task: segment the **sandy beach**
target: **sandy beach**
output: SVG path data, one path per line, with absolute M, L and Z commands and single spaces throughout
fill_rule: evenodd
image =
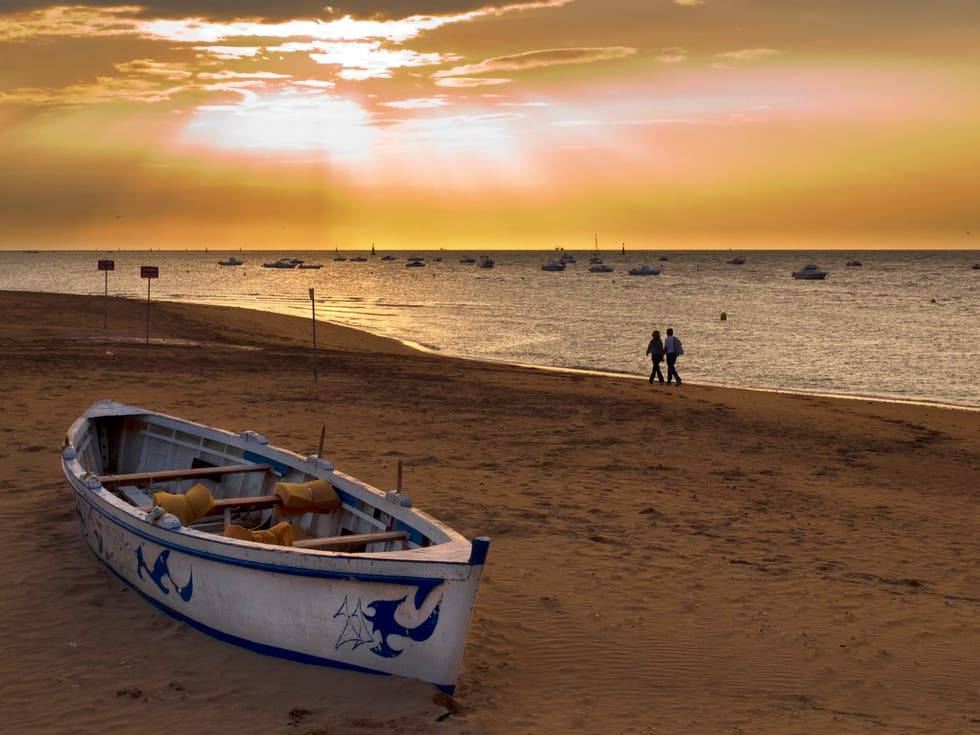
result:
M 97 297 L 0 292 L 0 534 L 0 613 L 6 638 L 0 652 L 0 732 L 377 733 L 968 733 L 980 728 L 980 412 L 687 385 L 672 389 L 635 380 L 561 373 L 460 360 L 416 351 L 395 341 L 331 324 L 319 324 L 321 380 L 312 382 L 309 321 L 242 309 L 153 303 L 152 345 L 143 346 L 143 302 L 112 300 L 108 333 L 102 330 L 102 299 Z M 416 505 L 467 534 L 493 537 L 456 696 L 451 702 L 420 682 L 339 672 L 267 658 L 211 639 L 153 610 L 101 567 L 82 541 L 58 456 L 65 429 L 91 402 L 109 397 L 235 431 L 249 428 L 294 451 L 314 452 L 322 422 L 327 426 L 326 454 L 344 471 L 380 487 L 393 487 L 396 459 L 405 460 L 405 487 Z

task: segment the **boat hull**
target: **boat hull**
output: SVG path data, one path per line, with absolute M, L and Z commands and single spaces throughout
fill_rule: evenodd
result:
M 375 674 L 398 675 L 427 681 L 451 693 L 457 679 L 488 543 L 481 539 L 473 541 L 469 556 L 451 562 L 432 558 L 411 559 L 412 553 L 347 554 L 297 549 L 237 541 L 183 527 L 171 530 L 152 523 L 144 512 L 132 508 L 85 472 L 69 445 L 62 459 L 84 540 L 103 564 L 156 608 L 217 639 L 261 653 L 306 663 Z

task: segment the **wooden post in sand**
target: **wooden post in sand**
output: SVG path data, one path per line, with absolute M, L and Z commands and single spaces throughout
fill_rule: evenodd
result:
M 316 330 L 315 299 L 315 291 L 312 286 L 309 290 L 309 296 L 311 300 L 312 316 L 313 355 L 313 364 L 314 382 L 318 381 L 317 345 Z
M 321 429 L 318 450 L 317 457 L 322 458 L 324 446 L 325 438 L 325 424 L 321 424 Z
M 141 266 L 139 275 L 147 280 L 147 294 L 146 317 L 145 345 L 149 345 L 150 308 L 150 288 L 151 280 L 159 277 L 159 269 L 155 266 Z
M 397 474 L 396 491 L 400 493 L 402 491 L 403 479 L 403 463 L 400 458 L 397 462 Z

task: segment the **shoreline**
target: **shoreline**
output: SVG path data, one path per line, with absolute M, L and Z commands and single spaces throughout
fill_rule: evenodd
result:
M 385 340 L 393 340 L 412 350 L 425 354 L 472 362 L 480 364 L 509 366 L 562 374 L 586 375 L 605 378 L 644 381 L 648 378 L 645 374 L 576 367 L 569 367 L 518 362 L 487 357 L 474 357 L 446 352 L 439 348 L 428 346 L 413 340 L 330 319 L 317 318 L 317 322 L 355 331 Z M 711 382 L 693 382 L 685 381 L 685 385 L 700 386 L 717 389 L 792 396 L 808 396 L 866 402 L 930 407 L 980 413 L 980 405 L 909 399 L 880 395 L 838 393 L 830 391 L 812 391 L 783 388 L 746 386 Z M 161 303 L 185 304 L 237 309 L 264 314 L 272 314 L 309 321 L 305 318 L 293 314 L 247 306 L 225 304 L 207 300 L 179 299 L 161 297 L 154 300 Z M 103 298 L 97 294 L 72 294 L 61 292 L 20 291 L 7 289 L 0 293 L 47 294 Z M 129 296 L 113 296 L 109 298 L 141 303 L 141 299 Z

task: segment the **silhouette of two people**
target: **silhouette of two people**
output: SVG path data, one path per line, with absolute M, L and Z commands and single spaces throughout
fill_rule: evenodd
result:
M 654 330 L 645 354 L 650 355 L 652 362 L 652 370 L 648 381 L 651 385 L 656 378 L 662 386 L 665 381 L 660 365 L 666 360 L 668 370 L 666 382 L 669 386 L 675 379 L 677 385 L 681 385 L 682 381 L 676 369 L 676 362 L 678 357 L 684 354 L 683 347 L 679 338 L 674 335 L 672 328 L 667 328 L 666 333 L 666 340 L 661 340 L 660 330 Z

